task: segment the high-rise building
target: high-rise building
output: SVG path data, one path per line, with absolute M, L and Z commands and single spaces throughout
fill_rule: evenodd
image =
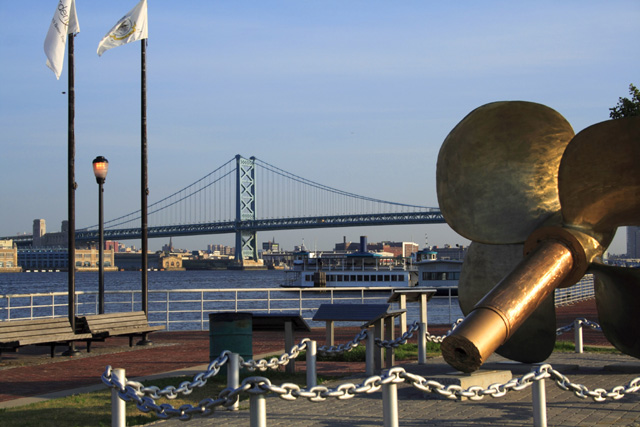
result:
M 627 258 L 637 259 L 640 258 L 640 226 L 627 226 Z
M 33 235 L 33 247 L 38 247 L 42 246 L 42 238 L 46 233 L 46 223 L 44 219 L 35 219 L 33 222 L 33 229 L 32 227 Z

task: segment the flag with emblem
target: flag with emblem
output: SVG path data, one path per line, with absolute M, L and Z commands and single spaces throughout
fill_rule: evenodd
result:
M 68 34 L 74 34 L 80 32 L 76 11 L 75 0 L 60 0 L 58 4 L 45 39 L 44 46 L 44 51 L 47 58 L 46 64 L 54 73 L 59 80 L 63 67 L 65 48 Z
M 110 30 L 100 42 L 97 51 L 100 57 L 106 50 L 132 42 L 148 38 L 147 17 L 147 4 L 146 0 L 141 0 L 137 5 L 116 23 L 114 27 Z

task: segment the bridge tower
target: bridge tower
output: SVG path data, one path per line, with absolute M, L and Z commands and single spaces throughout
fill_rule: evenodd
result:
M 248 159 L 243 158 L 238 154 L 236 157 L 236 233 L 235 256 L 236 262 L 243 264 L 245 259 L 258 260 L 256 234 L 256 230 L 243 230 L 240 226 L 245 221 L 252 221 L 256 219 L 256 192 L 255 169 L 255 156 Z

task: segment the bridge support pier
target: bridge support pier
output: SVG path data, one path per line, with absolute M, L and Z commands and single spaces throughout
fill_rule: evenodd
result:
M 235 260 L 237 264 L 244 265 L 244 260 L 249 259 L 254 261 L 258 261 L 256 234 L 255 230 L 242 230 L 242 223 L 245 221 L 254 221 L 256 218 L 256 190 L 255 167 L 255 157 L 246 159 L 236 154 L 236 233 Z

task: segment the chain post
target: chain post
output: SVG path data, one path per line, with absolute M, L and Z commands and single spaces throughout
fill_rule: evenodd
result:
M 398 407 L 397 384 L 390 382 L 382 385 L 383 411 L 384 427 L 398 427 Z
M 111 391 L 111 402 L 112 418 L 111 427 L 126 427 L 126 402 L 119 397 L 118 392 L 114 387 Z M 125 369 L 118 368 L 111 371 L 111 375 L 117 378 L 118 381 L 122 384 L 126 384 L 126 380 Z
M 267 427 L 266 404 L 266 398 L 265 394 L 252 394 L 250 397 L 250 427 Z
M 418 349 L 418 364 L 423 365 L 427 363 L 427 342 L 426 338 L 427 328 L 427 323 L 420 323 L 419 326 Z
M 240 371 L 239 354 L 235 353 L 230 353 L 228 356 L 227 381 L 227 387 L 235 390 L 239 387 Z M 239 398 L 234 404 L 229 407 L 230 410 L 235 411 L 239 410 Z
M 311 340 L 306 343 L 306 368 L 307 388 L 309 388 L 317 386 L 317 371 L 316 367 L 317 355 L 317 343 L 315 340 Z
M 574 331 L 575 349 L 575 353 L 583 353 L 583 339 L 582 326 L 583 322 L 582 319 L 575 319 L 574 322 Z
M 540 379 L 533 382 L 532 387 L 533 415 L 534 427 L 546 427 L 547 425 L 546 400 L 545 379 Z
M 376 344 L 375 346 L 375 337 L 373 333 L 372 328 L 367 329 L 366 354 L 366 375 L 370 376 L 374 375 L 374 367 L 375 363 L 374 361 Z

